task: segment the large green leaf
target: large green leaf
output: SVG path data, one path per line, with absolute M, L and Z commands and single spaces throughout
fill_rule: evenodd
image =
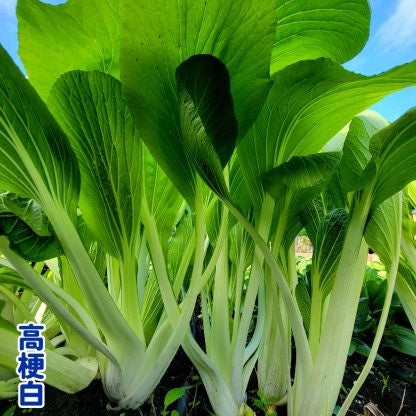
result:
M 210 55 L 194 55 L 180 65 L 176 71 L 176 79 L 178 90 L 181 132 L 181 137 L 186 156 L 209 187 L 225 198 L 228 193 L 222 171 L 233 153 L 238 134 L 238 125 L 235 117 L 233 102 L 230 89 L 230 78 L 226 67 L 221 61 Z
M 367 0 L 351 0 L 347 2 L 336 0 L 280 0 L 277 10 L 278 21 L 275 42 L 272 54 L 271 72 L 273 73 L 295 62 L 323 57 L 328 58 L 340 63 L 344 63 L 354 57 L 364 46 L 369 36 L 370 20 L 370 8 Z
M 374 112 L 367 111 L 352 120 L 343 148 L 343 157 L 341 162 L 340 171 L 342 185 L 343 191 L 348 192 L 358 190 L 365 186 L 365 181 L 371 177 L 363 175 L 365 169 L 371 158 L 369 147 L 371 137 L 377 132 L 388 125 L 387 121 L 381 116 Z
M 179 211 L 184 201 L 181 195 L 153 157 L 147 148 L 143 145 L 144 169 L 144 180 L 146 197 L 149 208 L 155 219 L 161 242 L 164 249 L 165 253 L 177 219 Z
M 391 262 L 395 258 L 395 254 L 400 250 L 400 245 L 402 205 L 402 192 L 398 193 L 389 198 L 382 203 L 371 213 L 370 218 L 365 231 L 365 238 L 369 246 L 376 252 L 387 269 L 390 269 L 392 265 Z
M 261 175 L 295 155 L 305 155 L 317 152 L 355 116 L 388 94 L 402 88 L 416 84 L 416 62 L 397 67 L 379 75 L 369 77 L 347 71 L 337 64 L 327 59 L 320 59 L 291 65 L 273 76 L 274 84 L 258 119 L 238 147 L 238 156 L 253 203 L 258 206 L 263 198 L 263 189 L 259 179 Z
M 81 184 L 80 207 L 85 221 L 98 240 L 110 253 L 121 258 L 127 247 L 135 247 L 138 239 L 141 196 L 141 144 L 131 116 L 122 96 L 120 82 L 111 76 L 97 71 L 88 72 L 72 71 L 61 76 L 52 88 L 48 102 L 49 107 L 66 132 L 77 155 L 81 171 Z
M 125 96 L 139 127 L 141 136 L 155 157 L 188 201 L 193 201 L 192 184 L 194 180 L 193 170 L 187 160 L 182 143 L 175 73 L 178 66 L 193 55 L 208 54 L 215 56 L 225 65 L 230 75 L 231 89 L 239 131 L 239 137 L 243 136 L 257 116 L 270 86 L 269 73 L 271 51 L 275 30 L 276 2 L 267 0 L 215 0 L 194 2 L 162 0 L 150 2 L 146 0 L 125 0 L 124 5 L 123 27 L 120 70 Z
M 388 198 L 403 189 L 407 184 L 416 179 L 416 108 L 408 112 L 399 119 L 373 136 L 370 142 L 370 150 L 377 173 L 377 178 L 373 193 L 373 205 L 375 207 Z
M 308 221 L 306 228 L 309 237 L 313 243 L 314 251 L 312 265 L 312 280 L 318 282 L 320 290 L 325 298 L 329 295 L 332 288 L 343 246 L 345 234 L 348 222 L 348 215 L 345 210 L 340 208 L 331 210 L 327 213 L 320 206 L 319 199 L 309 206 L 306 214 Z
M 109 73 L 118 78 L 119 73 L 119 57 L 121 22 L 120 9 L 121 5 L 119 0 L 70 0 L 60 5 L 50 5 L 38 0 L 18 0 L 17 12 L 19 25 L 19 53 L 31 81 L 41 96 L 46 99 L 52 86 L 59 76 L 71 70 L 98 70 Z
M 416 358 L 416 334 L 409 329 L 398 325 L 393 325 L 388 328 L 385 331 L 383 339 L 385 345 L 396 350 L 400 352 L 411 356 Z
M 40 202 L 43 209 L 52 209 L 51 204 L 58 203 L 66 208 L 75 222 L 79 188 L 79 174 L 77 161 L 66 137 L 42 101 L 2 47 L 0 47 L 0 188 Z

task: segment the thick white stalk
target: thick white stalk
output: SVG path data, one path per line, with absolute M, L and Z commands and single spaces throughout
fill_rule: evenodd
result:
M 139 302 L 138 292 L 137 269 L 137 260 L 132 252 L 131 247 L 126 244 L 124 247 L 122 260 L 120 263 L 121 291 L 121 310 L 124 317 L 142 344 L 146 344 Z
M 131 368 L 137 368 L 142 361 L 145 348 L 128 324 L 114 302 L 85 248 L 73 223 L 64 209 L 50 201 L 50 206 L 45 211 L 61 244 L 90 310 L 104 335 L 106 344 L 116 359 L 121 370 L 110 361 L 106 362 L 106 366 L 103 370 L 103 385 L 107 395 L 117 402 L 122 398 L 134 379 L 135 373 Z
M 216 267 L 215 276 L 213 296 L 212 301 L 211 324 L 211 337 L 205 337 L 205 342 L 210 344 L 210 357 L 222 371 L 227 383 L 231 382 L 232 361 L 230 339 L 230 333 L 229 329 L 230 317 L 228 294 L 229 279 L 228 270 L 228 246 L 226 238 L 223 244 L 223 248 L 218 262 Z M 228 216 L 228 211 L 222 214 Z
M 276 404 L 285 398 L 287 390 L 290 385 L 290 364 L 288 346 L 291 336 L 284 306 L 281 301 L 278 288 L 275 281 L 268 270 L 266 270 L 265 281 L 266 291 L 266 319 L 264 332 L 259 351 L 259 355 L 257 373 L 259 389 L 264 395 L 268 399 L 274 398 Z
M 373 343 L 369 354 L 365 364 L 358 378 L 347 396 L 338 413 L 338 416 L 345 416 L 347 413 L 353 401 L 369 374 L 376 358 L 377 354 L 383 335 L 388 317 L 395 286 L 398 266 L 398 261 L 399 253 L 397 253 L 396 257 L 388 272 L 387 281 L 387 289 L 382 311 Z
M 362 285 L 367 257 L 367 246 L 363 240 L 363 234 L 371 202 L 370 196 L 366 193 L 353 208 L 351 218 L 346 235 L 336 275 L 328 309 L 327 317 L 322 332 L 316 360 L 311 374 L 305 389 L 295 391 L 294 416 L 300 416 L 306 414 L 313 416 L 326 416 L 332 415 L 341 385 L 354 325 L 356 312 Z
M 89 342 L 99 351 L 111 359 L 117 364 L 117 361 L 111 353 L 101 341 L 73 316 L 71 312 L 63 305 L 55 295 L 49 286 L 51 283 L 36 274 L 31 267 L 25 260 L 21 258 L 9 248 L 9 243 L 6 237 L 0 235 L 0 250 L 8 259 L 13 265 L 16 271 L 26 280 L 28 285 L 36 292 L 39 297 L 47 303 L 53 312 L 58 316 L 65 320 L 70 326 L 74 328 Z M 66 298 L 66 302 L 70 299 Z
M 305 382 L 306 375 L 310 374 L 312 367 L 312 360 L 306 333 L 303 326 L 302 317 L 298 305 L 284 276 L 279 265 L 277 263 L 265 241 L 259 234 L 248 220 L 241 214 L 239 210 L 230 203 L 225 201 L 228 205 L 229 209 L 240 223 L 247 231 L 264 256 L 265 260 L 270 268 L 273 276 L 276 280 L 278 286 L 283 300 L 288 311 L 288 314 L 293 331 L 297 352 L 297 365 L 304 376 L 299 373 L 299 380 Z
M 135 376 L 125 397 L 119 402 L 122 406 L 135 408 L 141 405 L 143 401 L 157 385 L 187 332 L 190 320 L 198 294 L 199 286 L 203 268 L 204 252 L 204 210 L 201 189 L 197 188 L 196 204 L 196 244 L 194 264 L 194 268 L 191 279 L 191 283 L 185 298 L 181 305 L 181 310 L 177 304 L 168 275 L 163 249 L 158 236 L 155 220 L 151 214 L 145 199 L 142 200 L 142 217 L 149 245 L 150 252 L 158 281 L 161 294 L 168 318 L 164 323 L 159 326 L 147 350 L 144 358 L 140 364 L 135 370 Z

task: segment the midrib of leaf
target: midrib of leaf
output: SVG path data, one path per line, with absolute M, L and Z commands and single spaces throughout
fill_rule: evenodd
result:
M 15 150 L 23 162 L 31 177 L 34 187 L 32 192 L 29 192 L 29 196 L 34 191 L 36 196 L 40 201 L 45 202 L 45 196 L 49 195 L 56 200 L 56 196 L 52 186 L 49 193 L 43 180 L 26 149 L 13 129 L 9 129 L 8 126 L 5 126 L 9 133 L 9 137 L 12 138 L 12 144 Z M 49 176 L 45 161 L 44 161 L 36 143 L 33 139 L 33 136 L 18 114 L 16 113 L 26 130 L 35 148 L 37 149 L 39 158 L 42 165 L 45 169 L 45 174 L 50 185 L 51 184 L 51 180 Z M 25 177 L 24 172 L 19 168 L 18 168 L 21 172 L 23 177 Z
M 106 146 L 104 146 L 104 154 L 102 146 L 92 146 L 92 143 L 95 143 L 95 139 L 91 141 L 77 141 L 77 145 L 82 147 L 84 152 L 88 153 L 91 159 L 96 161 L 93 165 L 93 169 L 91 169 L 91 164 L 87 165 L 80 158 L 79 163 L 83 164 L 86 170 L 90 171 L 93 170 L 91 177 L 94 178 L 95 185 L 101 190 L 101 195 L 105 195 L 107 192 L 101 181 L 95 179 L 100 177 L 100 169 L 104 170 L 110 182 L 114 200 L 118 200 L 113 184 L 113 178 L 110 171 L 111 161 L 111 157 L 108 155 Z M 99 212 L 105 215 L 110 223 L 114 223 L 121 227 L 122 223 L 115 215 L 114 210 L 108 210 L 99 210 Z M 119 240 L 119 236 L 116 235 L 113 227 L 110 227 L 111 240 L 113 243 Z M 78 108 L 71 99 L 66 102 L 69 103 L 74 114 L 79 113 Z M 77 103 L 82 105 L 83 113 L 88 114 L 91 107 L 85 108 L 85 102 L 82 101 Z M 89 133 L 82 124 L 81 129 L 84 137 L 90 137 Z M 92 120 L 87 117 L 91 133 L 96 129 L 92 124 Z M 78 136 L 78 133 L 69 124 L 68 127 L 74 136 Z M 98 111 L 93 105 L 92 107 L 98 120 L 99 118 Z M 121 214 L 118 206 L 117 206 L 119 215 Z M 97 151 L 100 157 L 97 160 Z M 100 131 L 102 138 L 104 132 Z M 94 197 L 94 195 L 90 195 L 89 197 Z

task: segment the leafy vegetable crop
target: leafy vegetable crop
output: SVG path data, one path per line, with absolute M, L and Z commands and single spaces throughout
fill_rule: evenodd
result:
M 13 346 L 17 337 L 13 324 L 31 319 L 50 321 L 47 383 L 72 393 L 85 387 L 97 373 L 108 397 L 124 408 L 139 408 L 151 395 L 181 345 L 198 370 L 215 413 L 222 416 L 253 414 L 246 402 L 246 388 L 256 366 L 262 407 L 270 414 L 278 405 L 287 404 L 288 415 L 330 416 L 335 408 L 351 343 L 363 283 L 369 246 L 378 254 L 386 270 L 380 314 L 364 368 L 338 414 L 344 415 L 376 358 L 388 316 L 395 286 L 414 330 L 416 326 L 416 253 L 414 222 L 410 212 L 416 205 L 416 110 L 411 110 L 392 124 L 367 108 L 388 94 L 416 84 L 416 61 L 370 77 L 346 71 L 341 65 L 362 50 L 369 33 L 370 8 L 366 0 L 353 0 L 342 6 L 338 0 L 295 1 L 245 0 L 173 1 L 121 0 L 71 0 L 56 7 L 36 0 L 18 0 L 20 54 L 28 75 L 27 80 L 4 50 L 0 49 L 0 296 L 0 330 L 6 346 L 0 353 L 0 367 L 14 369 Z M 294 241 L 303 229 L 314 246 L 309 286 L 297 276 Z M 205 343 L 197 343 L 188 326 L 198 303 Z M 83 375 L 69 387 L 57 378 L 62 370 Z M 38 296 L 36 308 L 27 302 Z M 292 338 L 297 358 L 292 360 Z M 23 290 L 25 300 L 15 295 Z

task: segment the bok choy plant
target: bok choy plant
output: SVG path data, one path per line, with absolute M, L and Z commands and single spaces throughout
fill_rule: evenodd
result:
M 198 370 L 215 413 L 222 416 L 252 414 L 245 402 L 247 385 L 256 365 L 259 388 L 273 413 L 278 405 L 286 403 L 289 415 L 331 416 L 336 403 L 347 359 L 369 246 L 379 255 L 387 271 L 387 289 L 382 313 L 368 361 L 339 413 L 344 415 L 375 360 L 396 282 L 408 316 L 415 323 L 414 256 L 414 232 L 408 207 L 415 204 L 413 183 L 416 177 L 416 113 L 414 109 L 392 124 L 366 109 L 388 94 L 416 84 L 416 61 L 370 77 L 350 72 L 341 66 L 363 48 L 369 34 L 370 10 L 367 0 L 354 0 L 341 5 L 335 0 L 300 1 L 250 0 L 171 1 L 121 0 L 71 0 L 57 7 L 34 0 L 18 0 L 19 52 L 29 78 L 25 78 L 4 50 L 0 50 L 0 240 L 1 261 L 14 280 L 0 280 L 9 302 L 22 306 L 15 293 L 21 288 L 31 298 L 34 292 L 53 315 L 53 332 L 66 346 L 53 350 L 68 367 L 79 368 L 81 357 L 94 357 L 107 396 L 124 408 L 139 408 L 154 390 L 180 345 Z M 303 228 L 314 245 L 310 295 L 297 277 L 294 240 Z M 198 343 L 190 331 L 191 316 L 200 309 L 204 343 Z M 97 371 L 85 367 L 85 386 Z M 30 320 L 34 312 L 25 310 L 18 320 Z M 7 336 L 11 346 L 16 335 L 12 330 Z M 292 358 L 292 335 L 296 354 Z
M 183 184 L 178 186 L 195 212 L 195 229 L 187 243 L 185 261 L 179 265 L 176 276 L 168 276 L 172 269 L 165 264 L 169 254 L 168 242 L 172 227 L 187 221 L 183 213 L 183 202 L 150 154 L 142 145 L 122 96 L 121 83 L 111 76 L 101 72 L 70 71 L 56 76 L 47 92 L 37 85 L 36 76 L 30 79 L 43 96 L 49 95 L 47 109 L 3 51 L 2 62 L 2 88 L 4 100 L 2 104 L 3 137 L 24 172 L 5 171 L 1 186 L 38 202 L 48 218 L 70 268 L 62 277 L 64 283 L 72 273 L 76 280 L 75 297 L 84 299 L 85 310 L 67 292 L 63 299 L 50 291 L 3 237 L 1 251 L 62 320 L 71 325 L 99 351 L 100 371 L 106 393 L 124 407 L 137 407 L 148 397 L 163 373 L 184 336 L 197 295 L 210 274 L 220 253 L 220 247 L 214 252 L 204 274 L 205 238 L 203 186 L 194 171 L 204 160 L 200 159 L 196 166 L 191 164 L 192 153 L 184 153 L 182 145 L 170 147 L 181 156 L 184 163 L 178 171 Z M 212 94 L 205 103 L 207 122 L 213 101 L 219 99 L 225 105 L 216 112 L 225 115 L 222 125 L 212 124 L 212 132 L 220 138 L 224 131 L 230 135 L 231 142 L 223 148 L 219 162 L 224 167 L 231 155 L 240 130 L 242 135 L 255 118 L 270 84 L 267 73 L 270 62 L 269 54 L 274 32 L 274 5 L 264 1 L 264 26 L 246 18 L 254 4 L 241 9 L 235 4 L 227 15 L 228 21 L 241 19 L 249 22 L 238 32 L 226 30 L 227 22 L 217 28 L 219 35 L 236 44 L 249 31 L 252 39 L 241 52 L 241 61 L 235 60 L 235 54 L 229 54 L 234 61 L 236 77 L 231 71 L 231 92 L 229 71 L 221 61 L 208 54 L 191 57 L 178 73 L 178 92 L 173 91 L 175 106 L 178 95 L 183 101 L 178 112 L 169 111 L 176 121 L 183 123 L 183 132 L 193 120 L 193 100 L 206 100 L 201 91 L 191 91 L 194 73 L 201 76 L 201 87 L 216 71 L 222 71 L 223 84 L 213 86 Z M 98 247 L 107 253 L 105 272 L 93 260 L 79 233 L 77 213 L 77 206 Z M 17 6 L 22 28 L 33 4 L 22 2 Z M 59 10 L 64 21 L 75 6 L 69 3 Z M 55 11 L 49 6 L 41 5 L 37 14 L 53 16 Z M 250 45 L 266 44 L 261 60 Z M 193 257 L 190 282 L 185 282 L 185 273 Z M 234 116 L 232 94 L 238 96 L 237 116 Z M 207 21 L 205 32 L 209 37 L 215 20 Z M 173 54 L 171 59 L 175 69 L 183 57 Z M 174 139 L 174 131 L 166 126 L 160 131 Z M 14 100 L 13 94 L 24 99 L 15 106 L 9 106 Z M 88 67 L 103 69 L 99 60 Z M 80 320 L 93 316 L 94 326 L 89 323 Z M 163 300 L 164 312 L 159 301 L 153 302 L 153 295 Z M 140 127 L 148 126 L 144 117 L 140 116 Z M 212 14 L 222 6 L 218 3 L 212 5 Z M 159 130 L 162 125 L 151 122 L 148 128 L 155 127 Z M 68 69 L 64 58 L 58 65 Z M 142 138 L 147 139 L 147 131 L 140 131 Z M 20 186 L 19 174 L 27 181 Z M 70 303 L 70 313 L 62 307 Z M 27 151 L 30 145 L 33 149 L 33 156 Z M 179 308 L 177 298 L 184 299 Z M 202 7 L 196 13 L 206 13 Z M 140 73 L 146 74 L 144 64 Z M 198 74 L 198 68 L 207 73 Z M 144 327 L 146 322 L 154 328 Z

